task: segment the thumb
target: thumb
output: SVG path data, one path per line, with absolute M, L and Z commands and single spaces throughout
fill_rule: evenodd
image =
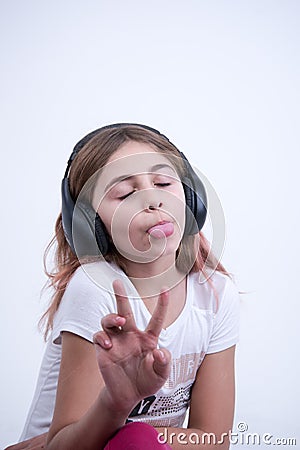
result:
M 166 380 L 168 378 L 170 371 L 171 360 L 171 356 L 170 352 L 166 349 L 154 349 L 153 352 L 153 359 L 154 357 L 153 367 L 156 374 Z

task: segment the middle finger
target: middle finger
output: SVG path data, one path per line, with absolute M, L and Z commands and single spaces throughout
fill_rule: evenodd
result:
M 169 292 L 165 290 L 163 290 L 160 294 L 154 311 L 151 318 L 145 331 L 157 337 L 158 337 L 163 327 L 167 312 L 168 305 L 169 299 Z
M 125 331 L 133 331 L 137 329 L 133 313 L 127 296 L 125 289 L 121 280 L 116 280 L 113 282 L 113 286 L 117 304 L 117 308 L 118 314 L 122 317 L 126 319 L 125 325 L 122 325 L 122 329 Z

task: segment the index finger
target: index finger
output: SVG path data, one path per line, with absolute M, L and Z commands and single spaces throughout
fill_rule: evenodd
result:
M 159 335 L 163 327 L 164 321 L 166 317 L 168 307 L 169 299 L 169 293 L 167 290 L 163 290 L 160 294 L 154 311 L 151 318 L 145 331 L 157 337 L 159 337 Z
M 136 325 L 133 313 L 123 284 L 121 280 L 113 280 L 113 287 L 117 304 L 117 310 L 118 314 L 126 319 L 126 321 L 122 328 L 125 331 L 129 331 L 136 330 Z

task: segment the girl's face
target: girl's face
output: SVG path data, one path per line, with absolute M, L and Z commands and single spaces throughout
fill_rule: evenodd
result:
M 93 205 L 100 216 L 118 251 L 128 260 L 136 262 L 149 263 L 164 255 L 175 255 L 183 235 L 185 223 L 185 197 L 182 184 L 174 166 L 163 154 L 157 151 L 149 144 L 133 141 L 129 141 L 120 147 L 111 157 L 99 176 L 95 189 Z

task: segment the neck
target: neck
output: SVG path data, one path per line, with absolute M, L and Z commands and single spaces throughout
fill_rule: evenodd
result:
M 172 289 L 185 279 L 185 274 L 179 271 L 175 264 L 175 258 L 165 257 L 167 258 L 161 258 L 157 261 L 150 263 L 135 263 L 128 260 L 124 261 L 126 265 L 126 273 L 142 298 L 157 297 L 160 293 L 162 289 Z

